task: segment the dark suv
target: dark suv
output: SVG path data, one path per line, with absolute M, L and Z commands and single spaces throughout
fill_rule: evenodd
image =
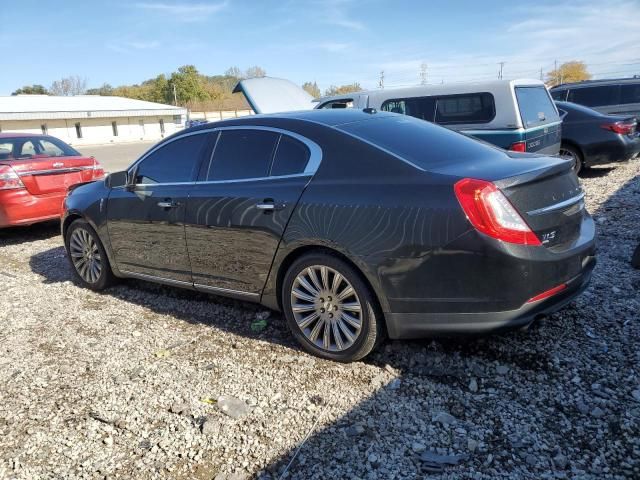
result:
M 601 80 L 594 80 L 565 84 L 554 87 L 549 91 L 555 101 L 567 101 L 590 107 L 602 113 L 629 116 L 640 116 L 640 75 L 633 78 Z

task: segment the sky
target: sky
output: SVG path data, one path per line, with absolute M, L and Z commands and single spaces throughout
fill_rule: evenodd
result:
M 202 74 L 219 75 L 231 66 L 261 66 L 269 76 L 286 78 L 295 82 L 316 81 L 320 87 L 357 82 L 364 88 L 377 88 L 383 71 L 385 87 L 419 84 L 422 65 L 426 65 L 426 83 L 461 82 L 496 78 L 502 61 L 504 78 L 536 78 L 552 69 L 555 61 L 582 60 L 597 79 L 640 74 L 640 0 L 562 0 L 526 2 L 489 0 L 476 1 L 342 0 L 163 0 L 98 1 L 92 0 L 0 0 L 0 42 L 5 60 L 0 79 L 0 95 L 8 95 L 17 88 L 34 83 L 48 87 L 54 80 L 74 74 L 87 79 L 88 87 L 137 83 L 162 73 L 170 73 L 182 65 L 194 64 Z

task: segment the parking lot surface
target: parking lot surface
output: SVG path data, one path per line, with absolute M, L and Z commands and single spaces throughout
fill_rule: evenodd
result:
M 279 314 L 271 313 L 264 328 L 264 310 L 259 306 L 137 281 L 125 281 L 101 294 L 79 288 L 73 281 L 56 223 L 0 232 L 0 349 L 0 478 L 158 478 L 195 479 L 286 478 L 300 479 L 501 478 L 640 478 L 640 271 L 630 268 L 631 253 L 640 240 L 640 160 L 614 168 L 593 169 L 583 180 L 588 206 L 598 225 L 598 262 L 590 289 L 568 307 L 526 330 L 482 338 L 388 342 L 365 361 L 344 365 L 308 356 L 297 348 Z M 101 159 L 109 167 L 119 161 Z
M 137 142 L 117 144 L 90 146 L 80 146 L 76 148 L 80 152 L 85 155 L 94 156 L 103 166 L 107 172 L 112 172 L 121 171 L 125 169 L 135 160 L 146 151 L 154 145 L 158 141 L 146 141 L 142 142 Z

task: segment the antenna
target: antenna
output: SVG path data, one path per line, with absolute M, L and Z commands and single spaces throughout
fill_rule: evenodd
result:
M 379 84 L 379 88 L 384 88 L 384 71 L 383 69 L 380 73 Z

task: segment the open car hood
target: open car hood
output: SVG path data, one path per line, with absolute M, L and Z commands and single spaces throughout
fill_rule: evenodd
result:
M 288 80 L 284 79 L 268 77 L 261 77 L 242 80 L 234 88 L 233 93 L 242 92 L 255 113 L 259 114 L 274 113 L 290 111 L 310 110 L 314 108 L 313 97 L 299 86 Z

